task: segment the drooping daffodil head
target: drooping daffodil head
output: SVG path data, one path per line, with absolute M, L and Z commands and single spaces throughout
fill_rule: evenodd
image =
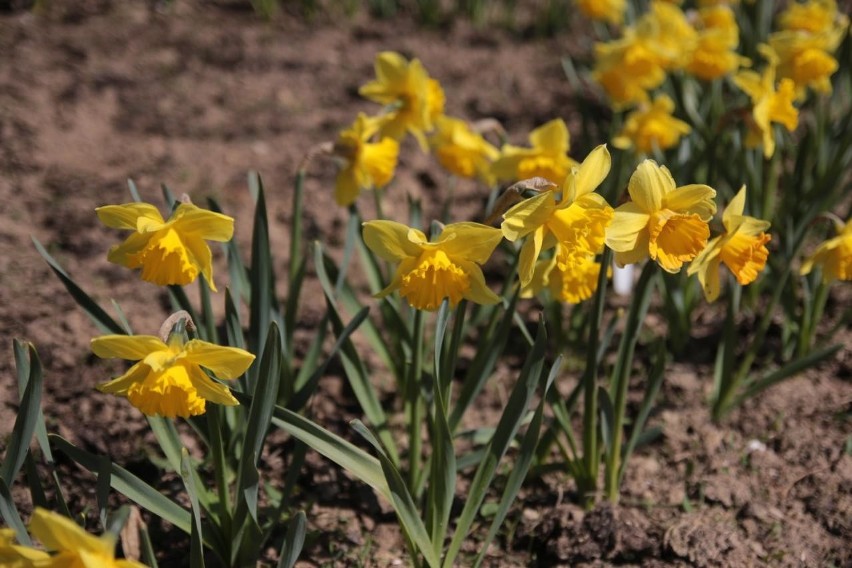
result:
M 246 371 L 256 356 L 236 347 L 224 347 L 196 339 L 185 342 L 181 334 L 172 332 L 166 344 L 160 337 L 143 335 L 132 336 L 118 335 L 107 335 L 92 339 L 91 350 L 100 358 L 119 358 L 136 362 L 128 371 L 119 377 L 98 386 L 99 391 L 124 397 L 134 406 L 147 415 L 171 418 L 180 417 L 186 418 L 205 413 L 207 401 L 228 406 L 238 405 L 237 401 L 227 387 L 210 377 L 204 369 L 211 371 L 218 379 L 234 380 Z
M 109 261 L 132 269 L 140 268 L 142 279 L 161 286 L 191 284 L 201 273 L 212 290 L 216 290 L 212 273 L 212 254 L 206 240 L 226 242 L 233 237 L 234 221 L 230 216 L 202 209 L 190 203 L 180 203 L 166 221 L 156 207 L 146 203 L 130 203 L 121 205 L 110 205 L 96 208 L 96 213 L 103 224 L 111 228 L 134 231 L 123 243 L 112 247 L 107 256 Z
M 535 129 L 529 134 L 530 147 L 521 147 L 508 144 L 501 149 L 500 156 L 492 166 L 492 171 L 498 181 L 507 181 L 512 182 L 537 177 L 542 177 L 556 184 L 562 183 L 570 168 L 577 163 L 568 156 L 570 145 L 570 134 L 563 119 L 554 119 Z
M 764 268 L 769 254 L 766 244 L 772 239 L 766 232 L 770 226 L 770 222 L 745 215 L 746 189 L 744 185 L 730 203 L 723 213 L 723 224 L 725 232 L 709 241 L 707 245 L 696 257 L 689 266 L 688 275 L 697 274 L 700 283 L 708 302 L 714 301 L 719 297 L 721 289 L 720 265 L 724 264 L 735 277 L 740 286 L 752 283 Z
M 816 266 L 821 268 L 823 282 L 827 284 L 837 280 L 852 281 L 852 218 L 844 224 L 838 220 L 835 222 L 836 236 L 825 241 L 819 245 L 812 255 L 807 258 L 803 264 L 800 271 L 801 275 L 808 275 Z
M 340 160 L 341 166 L 338 172 L 335 185 L 335 199 L 340 206 L 347 206 L 355 202 L 362 189 L 381 189 L 392 179 L 397 163 L 400 143 L 389 137 L 384 137 L 377 141 L 371 141 L 379 131 L 384 119 L 377 117 L 370 117 L 360 112 L 354 124 L 340 134 L 334 145 L 333 155 Z
M 378 256 L 397 265 L 396 271 L 390 284 L 375 297 L 382 298 L 397 290 L 415 309 L 431 311 L 437 310 L 446 297 L 452 307 L 464 299 L 480 304 L 493 304 L 499 302 L 499 297 L 487 287 L 480 265 L 486 262 L 502 238 L 501 230 L 476 223 L 465 222 L 446 225 L 434 242 L 430 242 L 422 232 L 397 222 L 385 220 L 364 222 L 363 235 L 366 245 Z
M 475 178 L 490 186 L 494 184 L 494 178 L 491 167 L 499 155 L 499 151 L 483 137 L 480 133 L 476 132 L 463 120 L 447 116 L 443 116 L 437 120 L 435 133 L 430 137 L 429 143 L 439 162 L 446 170 L 457 176 L 465 178 Z
M 557 245 L 551 258 L 540 260 L 536 263 L 534 274 L 528 285 L 522 288 L 521 297 L 527 298 L 532 297 L 547 289 L 555 300 L 570 304 L 577 304 L 591 297 L 597 289 L 601 265 L 595 259 L 595 255 L 582 255 L 566 250 L 563 246 Z
M 668 272 L 677 273 L 685 263 L 690 261 L 705 247 L 710 234 L 709 223 L 716 211 L 715 190 L 703 184 L 695 184 L 677 187 L 668 169 L 651 160 L 644 160 L 637 168 L 629 180 L 628 189 L 631 200 L 616 209 L 612 222 L 607 230 L 606 243 L 615 253 L 615 261 L 620 266 L 639 262 L 649 257 Z
M 613 145 L 618 148 L 625 149 L 635 148 L 638 153 L 650 154 L 656 148 L 663 150 L 676 146 L 683 135 L 690 133 L 691 127 L 685 122 L 673 116 L 675 106 L 673 101 L 666 94 L 660 94 L 651 105 L 643 105 L 627 115 L 623 128 L 613 140 Z

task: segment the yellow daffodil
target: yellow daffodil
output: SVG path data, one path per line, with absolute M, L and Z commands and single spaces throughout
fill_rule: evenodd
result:
M 842 38 L 842 34 L 828 32 L 817 34 L 793 31 L 782 31 L 770 35 L 768 44 L 779 60 L 777 71 L 780 78 L 794 81 L 797 99 L 805 98 L 808 86 L 818 93 L 830 93 L 832 89 L 830 78 L 839 68 L 839 63 L 832 54 L 837 48 Z
M 398 53 L 388 51 L 379 53 L 375 62 L 376 80 L 363 85 L 358 91 L 362 96 L 386 106 L 388 113 L 387 120 L 382 124 L 381 133 L 399 141 L 408 131 L 416 138 L 424 151 L 428 149 L 426 134 L 432 131 L 436 120 L 443 114 L 445 99 L 443 90 L 437 80 L 431 78 L 419 60 L 414 58 L 410 62 Z
M 660 94 L 650 107 L 641 107 L 627 115 L 622 131 L 613 140 L 613 145 L 618 148 L 625 149 L 634 148 L 639 152 L 647 154 L 653 151 L 655 146 L 661 150 L 667 149 L 677 145 L 683 135 L 688 134 L 691 130 L 690 126 L 685 122 L 675 118 L 672 114 L 675 107 L 674 103 L 666 94 Z
M 100 358 L 120 358 L 137 362 L 122 376 L 98 386 L 99 391 L 127 398 L 131 404 L 148 416 L 156 415 L 171 418 L 204 414 L 207 400 L 219 404 L 231 406 L 239 404 L 227 388 L 210 378 L 201 368 L 206 368 L 222 379 L 235 379 L 244 373 L 256 357 L 240 348 L 218 346 L 195 338 L 185 343 L 178 333 L 170 336 L 168 344 L 158 337 L 141 335 L 137 336 L 109 335 L 92 339 L 91 350 Z
M 561 119 L 554 119 L 530 132 L 529 138 L 532 148 L 527 148 L 510 145 L 503 146 L 500 156 L 492 166 L 492 171 L 499 181 L 517 181 L 537 177 L 542 177 L 556 184 L 562 184 L 569 170 L 576 162 L 567 155 L 570 148 L 570 136 L 565 122 Z
M 725 264 L 735 277 L 740 285 L 747 285 L 754 281 L 765 266 L 769 252 L 765 245 L 772 238 L 764 232 L 770 227 L 770 222 L 743 215 L 746 198 L 746 190 L 743 186 L 728 206 L 723 214 L 723 222 L 725 233 L 712 239 L 698 256 L 693 260 L 688 269 L 688 275 L 697 274 L 707 301 L 714 302 L 720 294 L 720 264 Z
M 587 17 L 593 20 L 602 21 L 615 25 L 621 25 L 626 7 L 626 0 L 575 0 L 576 7 Z
M 798 111 L 793 104 L 796 94 L 795 83 L 789 79 L 783 79 L 779 82 L 777 91 L 775 82 L 777 56 L 765 47 L 762 51 L 770 61 L 762 75 L 750 70 L 740 71 L 734 78 L 734 83 L 750 97 L 753 105 L 752 117 L 746 142 L 747 146 L 754 147 L 762 144 L 765 157 L 769 158 L 775 153 L 775 139 L 771 123 L 780 123 L 791 132 L 798 126 Z
M 397 289 L 413 308 L 424 310 L 437 310 L 446 297 L 452 307 L 464 299 L 480 304 L 495 304 L 500 298 L 487 287 L 480 265 L 486 262 L 502 238 L 500 230 L 476 223 L 465 222 L 446 225 L 435 242 L 430 242 L 422 232 L 393 221 L 379 220 L 363 223 L 363 238 L 368 247 L 382 259 L 399 264 L 389 286 L 375 296 L 381 299 Z
M 614 41 L 595 45 L 595 63 L 593 77 L 604 89 L 617 110 L 630 104 L 648 101 L 648 92 L 662 84 L 666 76 L 665 70 L 651 43 L 639 36 L 631 29 L 626 29 L 623 38 Z
M 591 297 L 597 289 L 598 279 L 601 266 L 595 259 L 595 255 L 579 255 L 570 253 L 563 247 L 557 245 L 554 256 L 550 259 L 541 260 L 536 263 L 534 276 L 528 285 L 522 288 L 521 297 L 528 298 L 540 293 L 543 289 L 548 288 L 554 299 L 570 304 L 577 304 Z
M 678 272 L 684 263 L 691 261 L 706 245 L 710 233 L 708 223 L 717 210 L 714 200 L 716 192 L 708 186 L 699 184 L 677 187 L 668 169 L 651 160 L 644 160 L 629 179 L 628 191 L 632 201 L 617 208 L 606 235 L 606 243 L 615 253 L 615 261 L 620 266 L 635 263 L 649 257 L 656 262 L 665 270 L 672 273 Z
M 0 538 L 0 565 L 9 568 L 144 568 L 143 564 L 135 561 L 115 558 L 116 539 L 110 532 L 98 537 L 89 534 L 69 518 L 36 506 L 29 525 L 30 531 L 52 554 L 28 547 L 11 545 L 5 538 L 10 535 Z
M 698 35 L 696 31 L 690 24 L 682 10 L 675 5 L 657 0 L 653 0 L 650 5 L 650 10 L 638 20 L 635 27 L 637 35 L 645 40 L 654 53 L 660 65 L 666 70 L 683 69 L 688 62 L 696 44 Z
M 699 11 L 699 30 L 696 44 L 686 68 L 690 73 L 704 80 L 713 80 L 727 75 L 737 70 L 739 66 L 748 64 L 749 60 L 739 55 L 735 51 L 739 42 L 739 32 L 734 14 L 730 7 L 723 5 L 704 8 Z
M 369 142 L 380 129 L 382 120 L 360 113 L 352 127 L 342 132 L 334 146 L 333 154 L 342 160 L 343 165 L 337 175 L 335 189 L 335 200 L 342 206 L 348 206 L 356 200 L 362 189 L 378 189 L 387 184 L 392 178 L 396 167 L 399 149 L 399 143 L 391 138 L 383 138 L 377 142 Z
M 145 203 L 129 203 L 121 205 L 110 205 L 97 208 L 96 213 L 103 224 L 111 228 L 135 231 L 123 243 L 112 247 L 108 255 L 108 261 L 133 269 L 141 268 L 141 279 L 160 285 L 185 285 L 194 282 L 200 271 L 212 290 L 216 290 L 212 275 L 212 253 L 205 240 L 225 242 L 232 238 L 234 222 L 232 217 L 201 209 L 189 203 L 180 203 L 166 222 L 155 206 Z
M 822 243 L 810 257 L 806 259 L 801 268 L 801 275 L 809 274 L 816 265 L 822 269 L 822 282 L 829 283 L 837 280 L 852 281 L 852 218 L 843 225 L 838 219 L 835 226 L 838 235 Z
M 846 17 L 838 12 L 835 0 L 810 0 L 805 2 L 792 1 L 779 17 L 780 26 L 782 30 L 793 31 L 799 31 L 816 34 L 830 31 L 840 21 Z
M 50 555 L 43 551 L 26 546 L 13 544 L 15 537 L 15 530 L 10 528 L 0 528 L 0 566 L 7 568 L 29 568 L 33 566 L 36 561 L 50 561 Z
M 482 135 L 473 131 L 464 120 L 444 116 L 438 119 L 436 131 L 430 139 L 430 144 L 440 164 L 447 170 L 455 175 L 466 178 L 476 178 L 488 185 L 493 185 L 494 181 L 491 166 L 499 155 L 499 151 L 484 139 Z
M 572 168 L 563 185 L 561 200 L 557 199 L 556 192 L 549 190 L 519 203 L 506 212 L 501 226 L 502 234 L 511 242 L 527 237 L 521 249 L 518 268 L 521 285 L 526 287 L 533 278 L 536 262 L 541 251 L 552 247 L 559 242 L 564 254 L 576 254 L 583 257 L 600 253 L 604 244 L 606 228 L 612 220 L 613 210 L 601 196 L 594 192 L 609 172 L 611 164 L 610 155 L 604 144 L 594 149 L 580 165 Z

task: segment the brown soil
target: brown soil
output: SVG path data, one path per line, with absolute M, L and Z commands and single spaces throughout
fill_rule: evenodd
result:
M 309 147 L 331 139 L 361 111 L 375 108 L 357 96 L 357 87 L 371 77 L 374 54 L 388 48 L 418 57 L 446 89 L 448 113 L 474 120 L 492 116 L 502 121 L 515 142 L 522 143 L 529 128 L 558 116 L 576 124 L 559 57 L 584 48 L 571 33 L 549 40 L 523 40 L 507 32 L 476 29 L 461 21 L 440 30 L 424 30 L 405 18 L 375 22 L 364 15 L 321 17 L 309 24 L 289 14 L 268 25 L 232 2 L 201 3 L 179 0 L 168 5 L 88 0 L 67 8 L 57 2 L 45 16 L 23 11 L 0 14 L 0 309 L 0 342 L 8 355 L 0 358 L 0 440 L 12 430 L 18 399 L 10 347 L 13 336 L 35 342 L 46 367 L 45 410 L 50 430 L 130 468 L 143 467 L 150 444 L 144 419 L 124 401 L 97 393 L 93 387 L 119 368 L 92 358 L 87 344 L 97 332 L 32 247 L 30 235 L 42 241 L 84 289 L 104 303 L 115 298 L 139 333 L 154 333 L 167 311 L 166 295 L 105 261 L 105 252 L 118 236 L 97 223 L 94 206 L 129 201 L 125 180 L 132 177 L 146 199 L 159 203 L 161 181 L 202 201 L 212 195 L 237 219 L 237 240 L 246 248 L 250 240 L 251 201 L 245 186 L 247 169 L 260 170 L 267 188 L 274 249 L 287 251 L 293 172 Z M 621 505 L 585 512 L 572 501 L 574 486 L 567 476 L 552 474 L 531 481 L 488 561 L 490 565 L 587 566 L 852 566 L 852 460 L 849 430 L 852 352 L 847 346 L 835 362 L 780 385 L 739 409 L 721 427 L 710 422 L 704 401 L 711 381 L 710 361 L 672 363 L 652 424 L 663 427 L 664 437 L 638 453 L 627 471 Z M 310 456 L 303 478 L 312 537 L 302 565 L 394 565 L 405 560 L 401 538 L 389 507 L 322 458 Z M 332 199 L 333 170 L 327 162 L 313 166 L 306 186 L 306 239 L 318 238 L 339 252 L 347 214 Z M 392 191 L 424 198 L 427 219 L 437 215 L 446 175 L 408 143 Z M 341 377 L 329 376 L 313 408 L 320 422 L 341 432 L 355 411 Z M 88 475 L 66 464 L 66 493 L 75 512 L 94 507 L 94 483 Z M 484 190 L 463 182 L 458 189 L 456 219 L 479 215 Z M 181 565 L 189 540 L 155 542 L 165 552 L 162 566 Z M 492 388 L 478 411 L 484 424 L 495 424 L 500 388 Z M 269 467 L 286 462 L 286 445 L 273 444 L 265 461 Z M 308 327 L 320 298 L 308 287 L 303 324 Z M 24 490 L 15 492 L 23 511 L 30 506 Z M 840 340 L 850 345 L 850 331 L 842 330 Z M 279 270 L 285 269 L 284 254 L 278 254 Z

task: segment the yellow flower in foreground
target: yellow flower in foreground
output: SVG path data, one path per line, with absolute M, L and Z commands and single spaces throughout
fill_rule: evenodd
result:
M 789 79 L 782 79 L 776 91 L 775 82 L 775 71 L 778 57 L 770 50 L 763 50 L 764 54 L 769 58 L 769 64 L 762 75 L 749 70 L 739 72 L 734 78 L 734 83 L 750 97 L 753 105 L 752 118 L 746 142 L 749 147 L 763 146 L 765 157 L 769 158 L 775 153 L 775 138 L 771 123 L 779 123 L 792 132 L 798 125 L 798 111 L 793 104 L 796 94 L 795 83 Z
M 103 224 L 111 228 L 135 231 L 120 245 L 113 246 L 108 253 L 108 261 L 133 269 L 141 268 L 141 279 L 160 285 L 185 285 L 194 281 L 200 272 L 212 290 L 216 290 L 212 275 L 212 253 L 205 240 L 227 242 L 233 237 L 234 218 L 218 213 L 201 209 L 189 203 L 180 203 L 166 222 L 155 206 L 145 203 L 129 203 L 121 205 L 110 205 L 97 208 L 96 213 Z
M 639 152 L 647 154 L 652 152 L 655 146 L 662 150 L 676 146 L 682 136 L 689 133 L 691 129 L 687 123 L 676 118 L 671 114 L 675 107 L 673 101 L 665 94 L 658 95 L 652 105 L 646 108 L 640 108 L 628 114 L 624 125 L 621 131 L 613 140 L 613 145 L 618 148 L 625 149 L 634 148 Z
M 396 290 L 415 308 L 422 310 L 437 310 L 446 297 L 452 307 L 464 299 L 480 304 L 493 304 L 499 302 L 499 297 L 487 287 L 480 266 L 486 262 L 502 238 L 500 230 L 476 223 L 465 222 L 446 225 L 435 242 L 429 242 L 423 232 L 392 221 L 378 220 L 364 223 L 363 228 L 364 241 L 375 254 L 387 261 L 398 263 L 395 275 L 389 286 L 375 296 L 381 299 Z
M 548 288 L 553 298 L 569 304 L 577 304 L 591 297 L 597 289 L 598 279 L 601 266 L 595 259 L 594 255 L 579 255 L 567 253 L 563 247 L 557 246 L 553 258 L 539 261 L 536 265 L 534 277 L 527 286 L 522 289 L 521 297 L 527 298 L 539 293 L 543 289 Z
M 606 228 L 613 218 L 613 210 L 601 196 L 593 192 L 610 172 L 611 158 L 605 145 L 600 145 L 589 154 L 582 164 L 573 168 L 565 180 L 562 190 L 561 200 L 557 200 L 556 192 L 549 190 L 519 203 L 506 212 L 501 226 L 502 234 L 512 242 L 524 237 L 528 237 L 521 249 L 518 272 L 522 287 L 528 285 L 533 278 L 536 262 L 541 251 L 553 247 L 559 241 L 564 254 L 574 254 L 585 257 L 599 253 L 603 247 Z
M 502 149 L 500 156 L 492 166 L 493 174 L 501 181 L 517 181 L 537 177 L 542 177 L 556 184 L 563 182 L 569 170 L 576 162 L 567 155 L 570 148 L 570 136 L 565 122 L 561 119 L 554 119 L 535 129 L 528 135 L 532 148 L 520 147 L 506 144 Z
M 50 557 L 46 552 L 22 545 L 12 544 L 15 537 L 15 530 L 10 528 L 0 528 L 0 566 L 7 568 L 28 568 L 34 565 L 34 561 L 50 562 Z
M 489 185 L 493 185 L 494 181 L 491 169 L 492 162 L 499 156 L 499 151 L 492 145 L 485 140 L 481 134 L 474 132 L 466 122 L 460 119 L 444 116 L 438 119 L 436 131 L 430 140 L 430 145 L 434 151 L 440 164 L 451 173 L 458 176 L 468 178 L 477 178 Z
M 443 90 L 438 82 L 430 77 L 420 61 L 416 59 L 408 61 L 399 53 L 387 51 L 378 54 L 375 63 L 376 80 L 363 85 L 359 90 L 360 94 L 366 98 L 387 106 L 388 113 L 387 121 L 382 124 L 382 133 L 399 141 L 408 131 L 417 139 L 422 149 L 426 150 L 428 146 L 425 134 L 433 130 L 435 121 L 443 114 L 445 99 Z
M 650 42 L 639 36 L 631 29 L 626 29 L 623 38 L 611 42 L 595 44 L 595 62 L 593 77 L 604 89 L 617 109 L 629 104 L 648 100 L 648 92 L 662 84 L 666 76 L 661 60 L 657 55 Z
M 803 264 L 801 268 L 801 275 L 809 274 L 815 265 L 822 269 L 822 282 L 829 283 L 837 280 L 852 281 L 852 218 L 843 225 L 838 221 L 836 225 L 837 236 L 822 243 L 816 250 Z
M 607 231 L 606 243 L 615 253 L 615 261 L 620 266 L 638 262 L 649 257 L 654 260 L 665 270 L 672 273 L 678 272 L 684 263 L 690 261 L 705 247 L 710 233 L 708 223 L 717 210 L 713 200 L 717 192 L 708 186 L 699 184 L 677 187 L 668 169 L 651 160 L 644 160 L 629 179 L 628 191 L 632 200 L 616 209 L 613 220 Z
M 626 0 L 574 0 L 578 8 L 586 17 L 594 20 L 603 21 L 616 25 L 620 25 L 623 21 L 626 4 Z
M 8 563 L 3 562 L 2 566 L 24 566 L 42 568 L 144 568 L 143 564 L 130 560 L 116 559 L 114 552 L 116 544 L 115 537 L 108 533 L 98 537 L 89 534 L 70 519 L 62 515 L 37 507 L 34 512 L 29 525 L 30 531 L 53 555 L 25 547 L 13 547 L 22 553 L 22 564 Z M 0 552 L 0 560 L 5 560 L 2 552 Z
M 381 188 L 389 182 L 393 176 L 397 163 L 399 148 L 398 142 L 391 138 L 383 138 L 378 142 L 373 143 L 369 140 L 379 131 L 381 119 L 368 117 L 360 112 L 352 128 L 342 131 L 334 147 L 334 155 L 343 160 L 343 166 L 338 173 L 335 186 L 335 199 L 339 205 L 348 206 L 356 200 L 361 190 Z
M 131 404 L 147 415 L 156 415 L 171 418 L 204 414 L 207 400 L 219 404 L 231 406 L 239 404 L 227 388 L 211 379 L 201 368 L 208 369 L 221 379 L 235 379 L 244 373 L 256 357 L 252 354 L 239 348 L 218 346 L 204 341 L 194 339 L 184 343 L 179 334 L 172 334 L 167 345 L 158 337 L 141 335 L 137 336 L 109 335 L 92 339 L 91 350 L 100 358 L 120 358 L 137 362 L 122 376 L 98 386 L 99 391 L 127 398 Z
M 726 232 L 712 239 L 698 256 L 693 260 L 688 269 L 688 275 L 697 274 L 707 300 L 711 302 L 718 298 L 721 288 L 719 270 L 721 264 L 725 264 L 735 277 L 740 285 L 747 285 L 754 281 L 765 266 L 769 252 L 765 245 L 772 238 L 764 232 L 770 227 L 770 222 L 743 215 L 746 197 L 746 190 L 743 186 L 728 206 L 723 214 L 723 223 Z

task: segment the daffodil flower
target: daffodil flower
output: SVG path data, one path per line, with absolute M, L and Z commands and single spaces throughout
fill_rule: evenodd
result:
M 364 241 L 373 252 L 385 260 L 398 264 L 392 282 L 375 297 L 382 298 L 397 290 L 416 309 L 432 311 L 438 309 L 446 297 L 452 307 L 464 299 L 480 304 L 493 304 L 499 302 L 499 297 L 487 287 L 480 265 L 486 262 L 502 238 L 501 230 L 480 224 L 468 222 L 448 224 L 434 242 L 430 242 L 421 231 L 393 221 L 378 220 L 364 223 L 363 228 Z
M 561 119 L 554 119 L 532 131 L 529 136 L 531 147 L 527 148 L 506 144 L 501 150 L 500 156 L 492 166 L 492 171 L 499 181 L 517 181 L 537 177 L 542 177 L 556 184 L 562 184 L 570 168 L 577 163 L 567 155 L 570 147 L 570 136 L 565 122 Z
M 589 18 L 598 21 L 603 21 L 617 26 L 622 24 L 626 7 L 626 0 L 574 0 L 580 12 Z
M 798 126 L 798 111 L 792 103 L 796 97 L 796 85 L 790 78 L 781 79 L 776 91 L 776 69 L 778 62 L 778 57 L 770 48 L 762 46 L 761 52 L 768 58 L 769 63 L 762 75 L 750 70 L 740 71 L 734 78 L 734 83 L 750 97 L 753 105 L 753 118 L 745 143 L 752 148 L 762 144 L 765 157 L 769 158 L 775 153 L 775 139 L 771 123 L 779 123 L 792 132 Z
M 708 223 L 717 210 L 713 200 L 717 192 L 708 186 L 699 184 L 677 187 L 668 169 L 651 160 L 645 160 L 637 168 L 629 180 L 628 191 L 632 201 L 618 207 L 606 234 L 606 244 L 613 250 L 616 263 L 620 266 L 639 262 L 649 257 L 656 262 L 665 270 L 672 273 L 678 272 L 684 263 L 692 260 L 705 246 L 710 234 Z
M 234 221 L 232 217 L 201 209 L 189 203 L 180 203 L 166 222 L 155 206 L 145 203 L 129 203 L 121 205 L 110 205 L 97 208 L 96 213 L 103 224 L 109 227 L 134 231 L 123 243 L 112 247 L 108 254 L 108 261 L 133 269 L 141 268 L 141 279 L 160 285 L 184 285 L 192 283 L 201 272 L 212 290 L 216 291 L 212 274 L 212 253 L 205 240 L 225 242 L 232 238 Z
M 594 191 L 610 171 L 611 159 L 605 145 L 600 145 L 591 152 L 580 166 L 572 168 L 563 185 L 561 200 L 557 200 L 555 191 L 549 190 L 519 203 L 505 213 L 501 229 L 504 236 L 511 241 L 528 237 L 521 249 L 519 261 L 519 276 L 522 286 L 528 285 L 532 278 L 537 259 L 541 251 L 553 247 L 558 241 L 565 251 L 583 256 L 598 254 L 604 244 L 606 228 L 612 220 L 613 210 L 601 196 Z
M 801 31 L 815 34 L 832 30 L 837 25 L 843 25 L 849 19 L 843 14 L 839 13 L 835 0 L 811 0 L 804 2 L 791 2 L 779 17 L 780 29 L 790 31 Z
M 477 178 L 488 185 L 493 185 L 494 181 L 491 169 L 492 164 L 499 155 L 499 151 L 484 139 L 482 135 L 472 130 L 465 121 L 447 116 L 443 116 L 437 120 L 437 127 L 429 142 L 440 164 L 447 170 L 455 175 L 466 178 Z
M 91 340 L 92 351 L 100 358 L 120 358 L 137 362 L 122 376 L 98 386 L 99 391 L 127 398 L 131 404 L 147 415 L 154 415 L 172 418 L 203 414 L 206 409 L 206 401 L 229 406 L 238 405 L 237 401 L 226 387 L 214 381 L 201 368 L 209 369 L 220 379 L 235 379 L 244 373 L 255 359 L 254 355 L 238 348 L 218 346 L 204 341 L 194 339 L 185 343 L 179 334 L 172 334 L 167 345 L 160 337 L 141 335 L 135 336 L 113 335 L 102 336 Z
M 521 297 L 528 298 L 540 293 L 543 289 L 548 289 L 554 299 L 570 304 L 577 304 L 591 297 L 597 289 L 599 274 L 601 267 L 600 263 L 595 261 L 595 255 L 579 255 L 568 251 L 558 244 L 552 258 L 537 261 L 533 277 L 528 284 L 522 288 Z
M 672 114 L 675 107 L 674 103 L 666 94 L 658 95 L 650 107 L 641 107 L 627 115 L 622 131 L 613 140 L 613 146 L 622 149 L 634 148 L 639 152 L 647 154 L 653 151 L 655 146 L 661 150 L 665 150 L 674 146 L 679 142 L 681 137 L 691 131 L 689 124 L 676 118 Z
M 764 232 L 770 227 L 770 222 L 743 215 L 746 197 L 746 190 L 743 186 L 728 206 L 723 214 L 723 222 L 725 233 L 716 237 L 709 242 L 702 252 L 697 255 L 688 268 L 688 275 L 697 274 L 707 301 L 714 302 L 720 294 L 720 264 L 725 264 L 735 277 L 740 285 L 747 285 L 754 281 L 765 266 L 769 252 L 765 245 L 772 238 Z
M 735 52 L 739 42 L 739 31 L 733 10 L 728 6 L 722 5 L 699 9 L 699 16 L 701 28 L 698 32 L 696 47 L 692 52 L 686 68 L 691 74 L 708 81 L 722 77 L 734 72 L 742 65 L 748 65 L 750 61 Z
M 806 96 L 808 87 L 819 93 L 831 93 L 832 87 L 830 78 L 839 68 L 839 63 L 832 54 L 837 48 L 845 33 L 845 29 L 816 34 L 794 31 L 782 31 L 771 34 L 769 38 L 769 46 L 778 58 L 778 75 L 783 80 L 792 80 L 795 85 L 796 98 L 802 101 Z
M 801 268 L 801 275 L 808 275 L 816 265 L 822 269 L 822 281 L 827 284 L 837 280 L 852 281 L 852 218 L 843 225 L 838 219 L 836 223 L 836 236 L 821 243 L 813 254 L 805 260 Z
M 143 564 L 135 561 L 115 558 L 116 538 L 108 532 L 98 537 L 89 534 L 69 518 L 36 506 L 29 527 L 30 531 L 52 554 L 29 547 L 11 545 L 11 536 L 6 529 L 0 529 L 0 565 L 10 568 L 144 568 Z
M 369 117 L 360 112 L 352 127 L 342 132 L 334 146 L 333 155 L 342 160 L 343 165 L 337 175 L 335 187 L 335 199 L 340 206 L 348 206 L 356 200 L 362 189 L 374 189 L 383 187 L 392 179 L 397 163 L 399 148 L 398 142 L 391 138 L 382 138 L 377 142 L 370 142 L 371 138 L 378 132 L 383 121 L 379 118 Z
M 420 61 L 416 59 L 409 61 L 399 53 L 387 51 L 379 53 L 375 62 L 376 80 L 363 85 L 358 92 L 366 98 L 386 106 L 388 111 L 387 120 L 382 123 L 382 133 L 397 140 L 401 140 L 408 131 L 416 138 L 424 151 L 428 149 L 426 134 L 433 130 L 436 120 L 443 114 L 445 99 L 444 93 L 438 81 L 430 77 Z

